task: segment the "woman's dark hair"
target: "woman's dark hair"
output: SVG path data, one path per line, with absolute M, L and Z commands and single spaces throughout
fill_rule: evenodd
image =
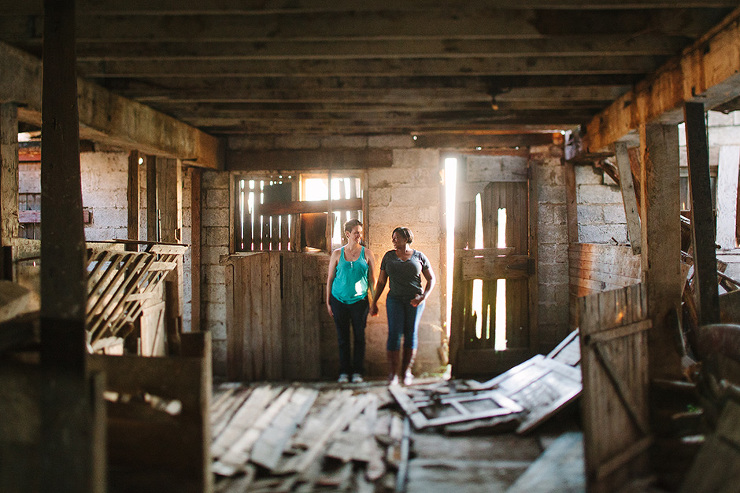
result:
M 344 225 L 344 231 L 346 232 L 350 232 L 357 226 L 362 226 L 362 222 L 355 218 L 347 221 Z
M 411 244 L 413 241 L 414 236 L 412 232 L 409 228 L 403 227 L 398 227 L 393 230 L 392 234 L 397 234 L 405 238 L 407 244 Z

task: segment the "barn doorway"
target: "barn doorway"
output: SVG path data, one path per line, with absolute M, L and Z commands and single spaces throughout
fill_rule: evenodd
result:
M 530 208 L 531 183 L 527 157 L 522 155 L 505 156 L 489 155 L 461 156 L 457 167 L 454 206 L 453 251 L 447 258 L 454 258 L 452 277 L 452 300 L 450 312 L 450 357 L 453 376 L 469 376 L 497 374 L 529 358 L 536 341 L 535 317 L 530 316 L 537 307 L 536 292 L 535 263 L 533 253 L 534 236 L 530 226 L 536 223 L 535 209 Z

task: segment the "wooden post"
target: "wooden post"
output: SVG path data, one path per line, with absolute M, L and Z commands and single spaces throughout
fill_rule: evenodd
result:
M 566 220 L 568 243 L 569 252 L 575 244 L 580 240 L 578 234 L 577 189 L 574 164 L 566 160 L 564 172 L 566 199 Z M 578 313 L 575 294 L 569 294 L 569 322 L 571 331 L 578 326 L 579 322 L 578 317 Z
M 17 107 L 15 103 L 0 104 L 0 237 L 0 279 L 13 280 L 12 253 L 12 238 L 17 237 L 19 232 L 18 211 L 19 207 L 18 202 L 19 180 L 18 171 L 19 167 L 18 146 L 18 128 Z
M 698 288 L 698 308 L 699 324 L 719 323 L 719 300 L 715 243 L 715 228 L 709 170 L 709 161 L 708 142 L 703 103 L 686 102 L 684 108 L 689 174 L 694 260 L 695 284 Z
M 147 235 L 146 240 L 150 242 L 155 242 L 159 241 L 159 231 L 157 191 L 157 158 L 154 156 L 146 155 L 147 179 Z
M 75 0 L 44 0 L 42 145 L 41 188 L 42 224 L 41 263 L 41 364 L 44 374 L 42 385 L 40 464 L 40 490 L 44 492 L 93 492 L 105 490 L 105 413 L 102 404 L 103 376 L 97 373 L 91 378 L 86 375 L 86 360 L 87 356 L 85 320 L 87 298 L 86 253 L 82 214 L 82 201 L 79 150 L 79 118 L 77 104 L 77 80 L 75 70 Z
M 538 164 L 530 161 L 528 170 L 529 176 L 527 185 L 528 189 L 528 249 L 529 265 L 535 268 L 529 269 L 528 284 L 529 330 L 530 338 L 529 345 L 531 352 L 535 354 L 540 351 L 540 338 L 538 310 L 539 306 L 539 282 L 537 273 L 539 262 L 539 236 L 538 232 L 539 210 L 539 177 Z
M 140 191 L 139 182 L 139 162 L 140 156 L 139 151 L 130 151 L 128 163 L 128 181 L 127 196 L 128 216 L 127 239 L 137 241 L 139 240 L 140 218 L 140 214 L 139 195 Z M 138 248 L 134 244 L 133 249 Z
M 0 105 L 0 153 L 2 161 L 0 171 L 0 216 L 2 220 L 0 224 L 1 243 L 3 247 L 10 246 L 12 238 L 17 237 L 19 228 L 18 215 L 19 167 L 18 144 L 18 126 L 17 105 L 13 103 L 5 103 Z
M 191 264 L 190 268 L 191 272 L 191 331 L 196 332 L 201 330 L 201 308 L 200 304 L 201 298 L 201 232 L 202 212 L 201 208 L 202 172 L 199 168 L 190 168 L 191 176 L 191 237 L 190 254 Z
M 656 124 L 641 125 L 641 215 L 642 221 L 641 244 L 643 284 L 647 287 L 648 310 L 653 326 L 649 333 L 650 378 L 677 378 L 681 373 L 679 353 L 675 344 L 676 336 L 672 331 L 678 329 L 665 324 L 669 314 L 680 309 L 683 280 L 680 267 L 679 174 L 678 131 L 676 126 Z
M 177 233 L 179 221 L 178 220 L 178 192 L 180 183 L 178 170 L 179 166 L 179 160 L 168 158 L 158 158 L 157 167 L 157 202 L 159 222 L 159 241 L 170 243 L 177 243 L 179 239 Z
M 620 185 L 625 211 L 629 239 L 632 247 L 633 254 L 638 255 L 641 251 L 641 230 L 634 184 L 633 182 L 628 149 L 626 143 L 617 142 L 615 147 L 617 166 L 619 171 Z

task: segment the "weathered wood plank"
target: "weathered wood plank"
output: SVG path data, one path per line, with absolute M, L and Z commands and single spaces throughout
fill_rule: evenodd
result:
M 680 356 L 674 346 L 675 328 L 665 325 L 669 313 L 680 313 L 681 293 L 684 282 L 681 272 L 680 222 L 676 220 L 680 215 L 679 195 L 675 192 L 679 186 L 678 130 L 675 125 L 649 124 L 641 127 L 641 173 L 640 184 L 641 190 L 642 246 L 641 251 L 644 286 L 648 295 L 648 307 L 654 328 L 649 332 L 651 378 L 678 378 L 681 374 Z
M 692 219 L 692 239 L 695 274 L 695 289 L 698 294 L 698 302 L 697 306 L 700 323 L 706 324 L 719 322 L 719 309 L 715 245 L 715 224 L 711 190 L 709 167 L 709 148 L 705 117 L 704 103 L 688 103 L 684 106 L 686 139 L 688 158 Z
M 640 224 L 639 211 L 636 199 L 636 193 L 633 181 L 627 144 L 618 141 L 615 146 L 615 150 L 617 166 L 619 171 L 620 185 L 627 223 L 628 235 L 632 249 L 633 254 L 639 255 L 641 246 L 641 229 Z
M 0 245 L 9 246 L 12 238 L 17 237 L 19 230 L 19 179 L 18 128 L 17 103 L 1 103 L 0 108 L 0 217 Z M 3 277 L 9 279 L 9 274 Z

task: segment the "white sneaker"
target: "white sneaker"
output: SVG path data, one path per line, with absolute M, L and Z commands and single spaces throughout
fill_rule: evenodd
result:
M 351 378 L 351 382 L 356 384 L 357 383 L 361 383 L 364 381 L 362 376 L 360 374 L 356 373 L 353 373 Z
M 409 371 L 408 370 L 405 374 L 403 382 L 404 385 L 407 386 L 411 385 L 413 382 L 414 378 L 413 374 Z
M 388 381 L 388 385 L 398 385 L 398 376 L 396 375 L 390 375 Z
M 337 382 L 341 384 L 348 383 L 349 381 L 349 377 L 347 374 L 341 373 L 343 374 L 340 374 L 338 379 Z

